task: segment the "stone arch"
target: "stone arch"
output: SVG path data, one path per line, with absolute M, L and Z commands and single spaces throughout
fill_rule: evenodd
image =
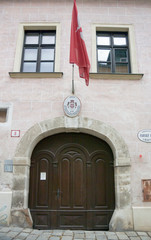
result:
M 107 142 L 111 148 L 114 156 L 115 187 L 116 208 L 110 223 L 110 230 L 129 230 L 133 229 L 133 225 L 131 203 L 130 173 L 130 157 L 129 153 L 128 148 L 123 139 L 114 128 L 100 121 L 83 117 L 69 118 L 65 116 L 56 118 L 37 123 L 27 131 L 20 141 L 16 149 L 14 159 L 14 166 L 13 191 L 12 215 L 12 220 L 17 219 L 13 217 L 17 215 L 17 211 L 21 211 L 24 209 L 28 209 L 29 176 L 29 171 L 31 155 L 34 148 L 40 140 L 46 137 L 57 133 L 66 132 L 77 132 L 86 133 L 97 137 Z M 28 226 L 27 219 L 25 219 L 23 226 Z M 20 167 L 22 167 L 22 175 L 18 172 Z M 21 184 L 17 187 L 18 182 Z

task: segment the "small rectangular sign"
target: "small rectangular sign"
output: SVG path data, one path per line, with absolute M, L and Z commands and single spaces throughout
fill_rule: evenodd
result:
M 20 137 L 20 130 L 11 130 L 11 137 Z
M 146 202 L 151 202 L 151 179 L 143 179 L 142 181 L 143 195 L 143 201 Z
M 13 160 L 4 160 L 4 172 L 13 172 Z
M 40 175 L 40 180 L 46 180 L 46 172 L 41 172 Z

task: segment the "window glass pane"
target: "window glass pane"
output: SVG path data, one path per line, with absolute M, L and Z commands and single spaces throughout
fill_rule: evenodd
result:
M 115 61 L 118 62 L 128 62 L 128 54 L 127 49 L 115 49 Z
M 54 60 L 54 49 L 41 49 L 41 60 Z
M 126 37 L 113 37 L 113 44 L 119 46 L 121 45 L 126 46 Z
M 110 37 L 108 36 L 97 36 L 97 45 L 110 45 Z
M 119 63 L 117 64 L 116 65 L 115 72 L 118 73 L 128 73 L 129 72 L 128 65 L 129 64 L 125 64 Z
M 23 72 L 36 72 L 36 63 L 26 62 L 23 64 Z
M 103 73 L 110 73 L 111 71 L 111 63 L 99 63 L 98 66 L 98 72 Z
M 111 61 L 111 50 L 109 49 L 99 49 L 98 52 L 98 61 Z
M 33 35 L 26 35 L 25 44 L 38 44 L 39 36 Z
M 53 62 L 41 62 L 40 67 L 40 72 L 53 72 Z
M 42 44 L 55 44 L 55 36 L 49 35 L 43 35 L 42 38 Z
M 24 52 L 24 60 L 28 60 L 26 61 L 31 60 L 32 61 L 33 60 L 37 60 L 37 52 L 38 52 L 36 48 L 31 49 L 33 48 L 28 49 L 26 48 Z

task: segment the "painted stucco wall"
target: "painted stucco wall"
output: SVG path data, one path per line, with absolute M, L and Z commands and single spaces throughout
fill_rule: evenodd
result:
M 25 1 L 13 0 L 0 1 L 0 24 L 1 28 L 0 43 L 1 47 L 0 56 L 1 61 L 0 68 L 0 107 L 9 106 L 8 119 L 6 123 L 0 123 L 0 190 L 8 189 L 12 189 L 12 182 L 13 174 L 4 172 L 4 160 L 13 159 L 18 143 L 27 130 L 38 122 L 45 120 L 63 116 L 64 114 L 62 106 L 64 99 L 71 94 L 71 88 L 72 68 L 69 62 L 70 32 L 71 16 L 73 2 L 68 0 L 29 0 Z M 90 79 L 89 87 L 86 87 L 84 80 L 79 78 L 78 69 L 75 65 L 75 95 L 79 97 L 82 103 L 82 109 L 80 113 L 80 117 L 93 118 L 114 127 L 124 140 L 128 147 L 131 160 L 131 188 L 132 206 L 143 207 L 151 207 L 151 203 L 144 203 L 142 196 L 141 179 L 151 179 L 151 144 L 141 142 L 137 137 L 138 130 L 151 128 L 151 73 L 150 66 L 151 48 L 150 44 L 151 28 L 151 0 L 77 0 L 79 16 L 82 27 L 90 62 L 92 62 L 92 24 L 96 23 L 101 24 L 113 24 L 132 25 L 134 29 L 136 52 L 136 57 L 138 72 L 145 74 L 141 80 L 110 80 Z M 60 72 L 63 72 L 63 78 L 19 79 L 10 77 L 8 73 L 13 71 L 20 23 L 33 23 L 38 23 L 56 22 L 60 23 Z M 11 138 L 11 130 L 20 130 L 21 135 L 20 138 Z M 142 158 L 138 157 L 142 153 Z

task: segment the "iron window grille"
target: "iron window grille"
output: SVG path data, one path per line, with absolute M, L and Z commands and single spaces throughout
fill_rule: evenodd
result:
M 129 73 L 131 72 L 130 67 L 129 48 L 128 43 L 128 35 L 127 33 L 119 32 L 98 32 L 96 33 L 97 51 L 97 72 L 100 73 Z
M 24 44 L 22 57 L 21 72 L 54 72 L 55 56 L 56 33 L 55 31 L 25 31 Z

